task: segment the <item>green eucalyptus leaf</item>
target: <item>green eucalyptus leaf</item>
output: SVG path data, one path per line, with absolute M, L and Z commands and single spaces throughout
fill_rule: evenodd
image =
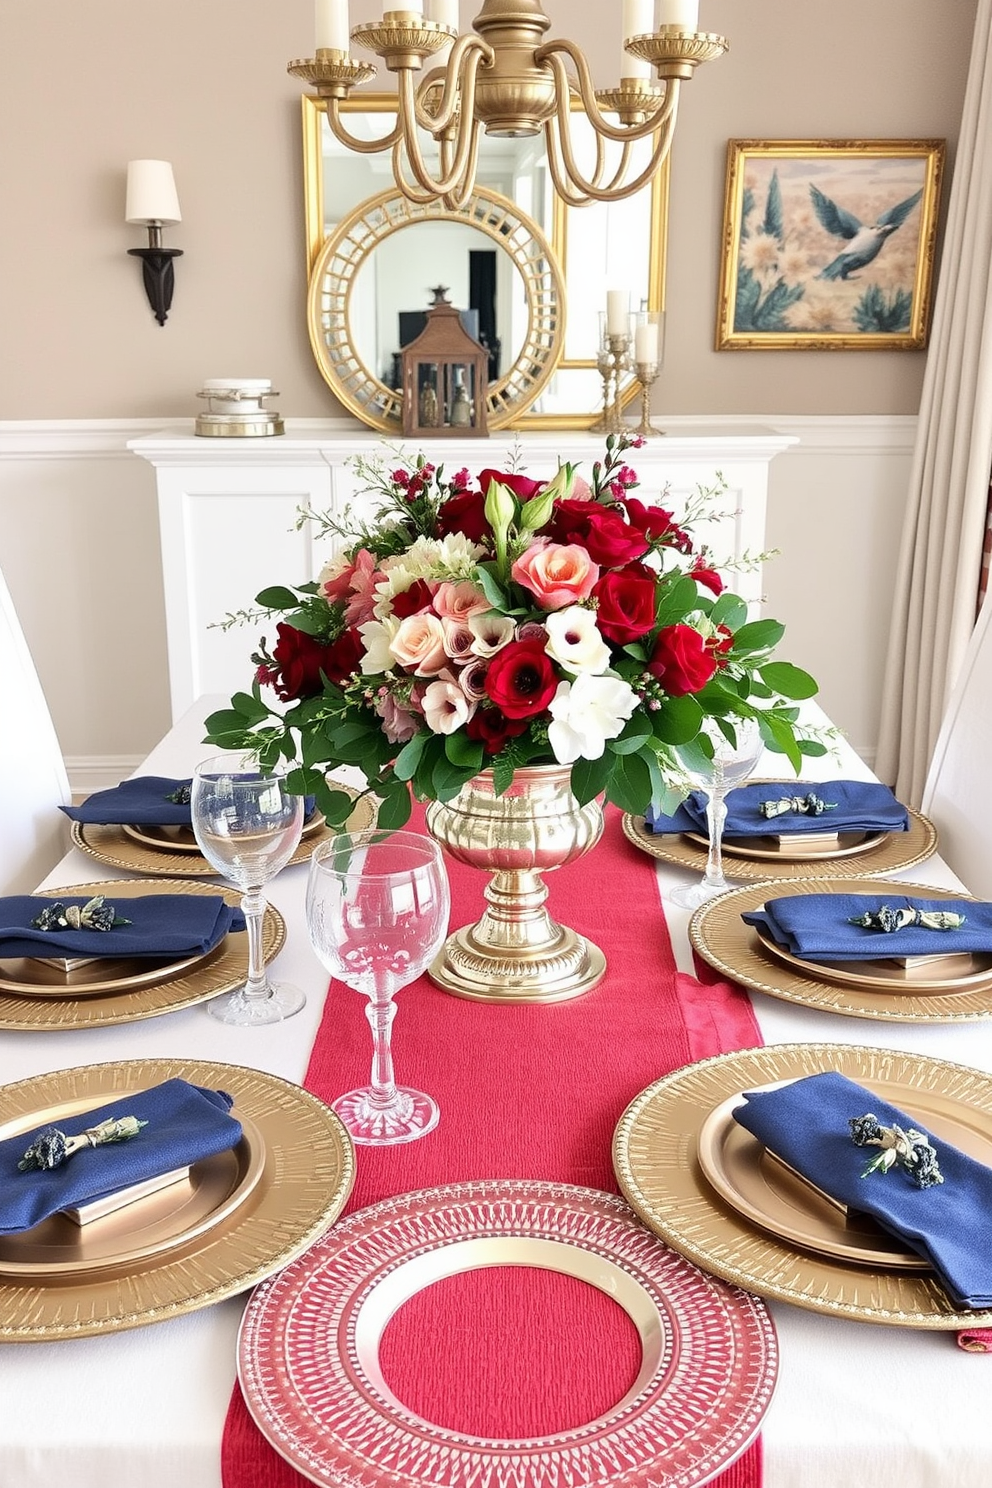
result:
M 640 754 L 615 757 L 615 764 L 606 789 L 607 798 L 626 812 L 642 815 L 650 802 L 652 794 L 652 776 L 647 759 Z
M 798 746 L 801 755 L 810 758 L 822 757 L 828 753 L 827 746 L 820 741 L 811 739 L 799 739 Z
M 456 733 L 445 736 L 445 753 L 449 762 L 457 766 L 470 770 L 475 775 L 482 768 L 484 751 L 482 741 L 470 739 L 461 733 Z
M 648 718 L 636 713 L 625 725 L 620 735 L 609 742 L 609 749 L 614 753 L 620 755 L 637 753 L 652 735 L 652 725 Z
M 570 784 L 572 792 L 579 804 L 584 805 L 603 792 L 614 766 L 614 758 L 610 753 L 604 752 L 603 756 L 595 760 L 579 759 L 573 763 L 570 776 Z
M 734 652 L 739 655 L 756 653 L 769 650 L 779 643 L 786 629 L 780 622 L 770 619 L 762 619 L 742 626 L 734 635 Z
M 818 685 L 810 674 L 790 663 L 770 661 L 761 666 L 760 673 L 762 680 L 776 692 L 782 696 L 790 699 L 803 700 L 814 696 L 818 690 Z
M 653 735 L 662 742 L 671 745 L 681 745 L 695 737 L 699 730 L 703 719 L 703 710 L 695 697 L 689 695 L 682 697 L 670 697 L 662 700 L 659 708 L 650 714 Z
M 409 820 L 412 808 L 410 793 L 406 785 L 402 785 L 401 789 L 391 790 L 381 798 L 377 813 L 377 827 L 389 831 L 401 829 Z
M 256 603 L 264 609 L 284 611 L 297 607 L 300 602 L 298 594 L 286 586 L 272 586 L 264 589 L 256 597 Z
M 684 575 L 665 586 L 661 591 L 656 608 L 656 626 L 660 628 L 679 622 L 688 615 L 699 609 L 699 598 L 695 581 Z
M 710 612 L 710 619 L 715 624 L 722 624 L 733 632 L 745 623 L 748 609 L 747 603 L 738 595 L 727 590 L 715 600 Z
M 399 780 L 407 782 L 413 779 L 429 737 L 427 733 L 422 731 L 414 735 L 402 748 L 396 758 L 394 765 L 394 773 Z

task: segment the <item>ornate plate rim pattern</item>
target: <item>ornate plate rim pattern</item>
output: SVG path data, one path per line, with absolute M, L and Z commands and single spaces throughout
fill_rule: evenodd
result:
M 71 843 L 90 857 L 115 867 L 156 876 L 203 877 L 218 878 L 216 871 L 198 852 L 153 847 L 128 836 L 120 826 L 71 822 Z M 288 866 L 307 862 L 317 845 L 341 831 L 364 832 L 374 828 L 378 808 L 367 795 L 359 799 L 345 827 L 330 827 L 325 823 L 303 836 Z M 356 796 L 355 789 L 334 781 L 334 788 Z
M 72 1283 L 26 1283 L 0 1277 L 0 1342 L 35 1342 L 119 1332 L 182 1315 L 247 1290 L 294 1260 L 335 1221 L 347 1199 L 355 1178 L 354 1147 L 339 1118 L 316 1097 L 289 1081 L 248 1067 L 191 1059 L 150 1059 L 77 1067 L 30 1078 L 2 1088 L 5 1114 L 34 1110 L 45 1098 L 112 1097 L 117 1091 L 134 1089 L 136 1079 L 150 1085 L 175 1077 L 229 1091 L 234 1096 L 236 1113 L 243 1111 L 263 1135 L 267 1156 L 278 1152 L 278 1161 L 226 1223 L 206 1232 L 191 1245 L 140 1262 L 132 1274 L 95 1275 Z
M 992 1327 L 992 1310 L 956 1312 L 934 1275 L 900 1270 L 887 1271 L 809 1254 L 752 1225 L 716 1195 L 703 1176 L 697 1157 L 698 1132 L 709 1113 L 731 1094 L 761 1085 L 835 1069 L 857 1081 L 880 1080 L 933 1087 L 987 1118 L 992 1131 L 992 1076 L 952 1062 L 900 1051 L 858 1045 L 811 1044 L 769 1046 L 726 1053 L 685 1067 L 659 1079 L 636 1097 L 618 1122 L 613 1141 L 613 1166 L 625 1197 L 646 1225 L 676 1250 L 717 1276 L 772 1300 L 784 1301 L 812 1311 L 859 1321 L 933 1330 L 954 1330 Z
M 41 1032 L 111 1026 L 163 1015 L 200 1003 L 235 988 L 247 973 L 247 938 L 242 934 L 240 946 L 229 934 L 215 951 L 174 976 L 164 969 L 162 980 L 77 998 L 70 991 L 62 998 L 0 992 L 0 1030 L 27 1030 Z M 240 905 L 240 892 L 220 885 L 170 878 L 159 882 L 148 878 L 63 885 L 57 892 L 76 895 L 105 893 L 109 896 L 134 897 L 150 893 L 220 895 L 232 906 Z M 263 953 L 268 963 L 286 943 L 286 923 L 277 909 L 267 904 L 263 924 Z M 52 898 L 52 890 L 45 890 L 41 897 Z
M 992 1018 L 992 973 L 984 987 L 938 992 L 887 991 L 875 981 L 860 986 L 814 978 L 761 951 L 758 933 L 739 918 L 742 912 L 757 908 L 781 886 L 775 880 L 731 890 L 695 910 L 689 925 L 690 942 L 702 958 L 724 975 L 749 988 L 798 1005 L 874 1021 L 915 1022 L 969 1022 Z M 789 892 L 917 895 L 928 898 L 969 899 L 967 893 L 913 883 L 874 878 L 826 879 L 810 877 L 789 882 Z
M 919 812 L 907 807 L 910 825 L 908 832 L 887 834 L 887 840 L 881 843 L 875 841 L 865 844 L 860 853 L 832 858 L 798 858 L 752 859 L 725 854 L 724 872 L 732 880 L 787 880 L 812 877 L 873 877 L 918 865 L 931 857 L 937 851 L 938 835 L 933 823 Z M 681 835 L 656 835 L 646 828 L 642 817 L 624 812 L 622 823 L 624 833 L 632 844 L 653 857 L 701 875 L 705 869 L 707 850 Z M 865 866 L 860 873 L 857 866 L 863 857 Z
M 577 1488 L 593 1480 L 603 1488 L 689 1488 L 708 1481 L 742 1454 L 757 1433 L 773 1392 L 777 1361 L 775 1328 L 760 1302 L 746 1293 L 711 1289 L 719 1285 L 653 1239 L 618 1196 L 571 1185 L 525 1180 L 480 1180 L 400 1195 L 348 1216 L 336 1230 L 254 1294 L 245 1312 L 238 1344 L 238 1373 L 246 1403 L 259 1429 L 276 1450 L 312 1482 L 344 1488 L 359 1452 L 366 1484 L 402 1482 L 408 1488 L 463 1488 L 472 1482 L 494 1488 Z M 389 1316 L 391 1298 L 375 1306 L 408 1265 L 418 1273 L 400 1301 L 434 1280 L 469 1266 L 535 1263 L 500 1259 L 501 1242 L 551 1242 L 564 1258 L 539 1263 L 591 1279 L 591 1259 L 626 1280 L 659 1315 L 660 1335 L 629 1394 L 601 1418 L 568 1431 L 530 1440 L 489 1440 L 463 1435 L 425 1421 L 400 1403 L 377 1374 L 378 1348 L 361 1331 L 370 1312 Z M 689 1324 L 710 1329 L 711 1348 L 684 1348 Z M 486 1259 L 459 1261 L 463 1243 L 487 1240 Z M 319 1403 L 306 1397 L 307 1348 L 319 1379 Z M 672 1441 L 673 1412 L 686 1411 L 684 1432 Z M 709 1391 L 688 1377 L 704 1368 Z M 646 1331 L 624 1302 L 642 1336 Z

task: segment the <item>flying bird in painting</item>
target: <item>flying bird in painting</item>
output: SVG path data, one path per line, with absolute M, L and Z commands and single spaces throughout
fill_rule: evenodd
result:
M 821 279 L 848 279 L 875 259 L 889 236 L 896 231 L 922 197 L 922 189 L 880 215 L 873 225 L 864 224 L 850 212 L 841 207 L 811 183 L 810 190 L 813 207 L 822 226 L 828 233 L 849 240 L 847 248 L 822 270 L 817 277 Z

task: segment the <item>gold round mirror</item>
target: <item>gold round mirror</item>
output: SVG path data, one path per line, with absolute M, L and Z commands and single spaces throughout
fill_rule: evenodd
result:
M 564 284 L 569 316 L 562 314 L 554 366 L 536 398 L 529 397 L 533 381 L 525 374 L 521 386 L 506 384 L 493 428 L 588 429 L 602 415 L 603 382 L 597 361 L 601 346 L 600 316 L 607 286 L 629 289 L 632 309 L 660 313 L 664 310 L 668 180 L 667 160 L 649 187 L 620 202 L 568 208 L 552 189 L 543 137 L 507 140 L 482 136 L 479 155 L 478 192 L 492 201 L 513 202 L 517 217 L 527 220 Z M 371 280 L 394 302 L 374 311 L 384 329 L 381 338 L 364 325 L 344 320 L 331 333 L 354 339 L 362 372 L 324 342 L 324 332 L 310 320 L 314 349 L 321 372 L 339 398 L 363 419 L 368 405 L 381 414 L 383 389 L 392 381 L 391 358 L 398 336 L 395 314 L 428 307 L 434 284 L 458 285 L 455 269 L 425 273 L 419 240 L 443 212 L 431 206 L 415 217 L 416 231 L 394 231 L 391 246 L 381 239 L 368 265 L 360 268 L 347 310 L 369 307 Z M 323 100 L 306 94 L 302 100 L 305 224 L 308 272 L 325 260 L 327 244 L 353 216 L 362 217 L 393 182 L 389 156 L 354 154 L 332 136 Z M 359 91 L 341 104 L 350 134 L 370 141 L 387 131 L 396 97 Z M 481 250 L 496 251 L 500 314 L 505 323 L 511 295 L 522 296 L 521 273 L 477 222 L 469 225 Z M 502 343 L 490 381 L 500 381 L 523 351 L 523 337 L 505 329 L 488 332 Z M 573 143 L 580 161 L 587 170 L 596 145 L 587 121 L 579 110 L 573 117 Z M 637 383 L 629 375 L 623 401 L 636 397 Z M 421 143 L 428 161 L 434 141 L 424 134 Z M 367 372 L 381 388 L 361 386 Z M 463 300 L 453 293 L 453 302 L 468 306 L 478 295 Z M 397 428 L 393 419 L 375 427 Z M 311 279 L 311 306 L 317 295 Z M 650 149 L 650 139 L 634 148 Z M 397 255 L 386 273 L 389 254 Z M 327 374 L 332 360 L 339 371 Z
M 361 204 L 344 219 L 320 249 L 311 274 L 308 299 L 308 329 L 318 368 L 341 403 L 373 428 L 396 433 L 402 427 L 401 350 L 423 330 L 433 285 L 443 285 L 462 312 L 464 328 L 489 350 L 488 428 L 503 429 L 534 403 L 555 371 L 563 344 L 565 316 L 564 287 L 557 263 L 537 224 L 504 196 L 481 188 L 457 211 L 415 205 L 397 191 L 386 191 Z

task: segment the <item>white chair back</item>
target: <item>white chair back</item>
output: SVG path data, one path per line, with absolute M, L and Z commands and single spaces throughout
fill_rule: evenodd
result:
M 939 852 L 973 895 L 992 900 L 992 603 L 985 603 L 971 638 L 937 740 L 922 801 L 922 811 L 934 821 L 939 833 Z
M 0 572 L 0 675 L 3 679 L 3 693 L 0 705 L 0 893 L 29 892 L 52 869 L 65 850 L 68 837 L 68 822 L 57 807 L 70 802 L 69 786 L 61 751 L 45 698 L 2 572 Z

